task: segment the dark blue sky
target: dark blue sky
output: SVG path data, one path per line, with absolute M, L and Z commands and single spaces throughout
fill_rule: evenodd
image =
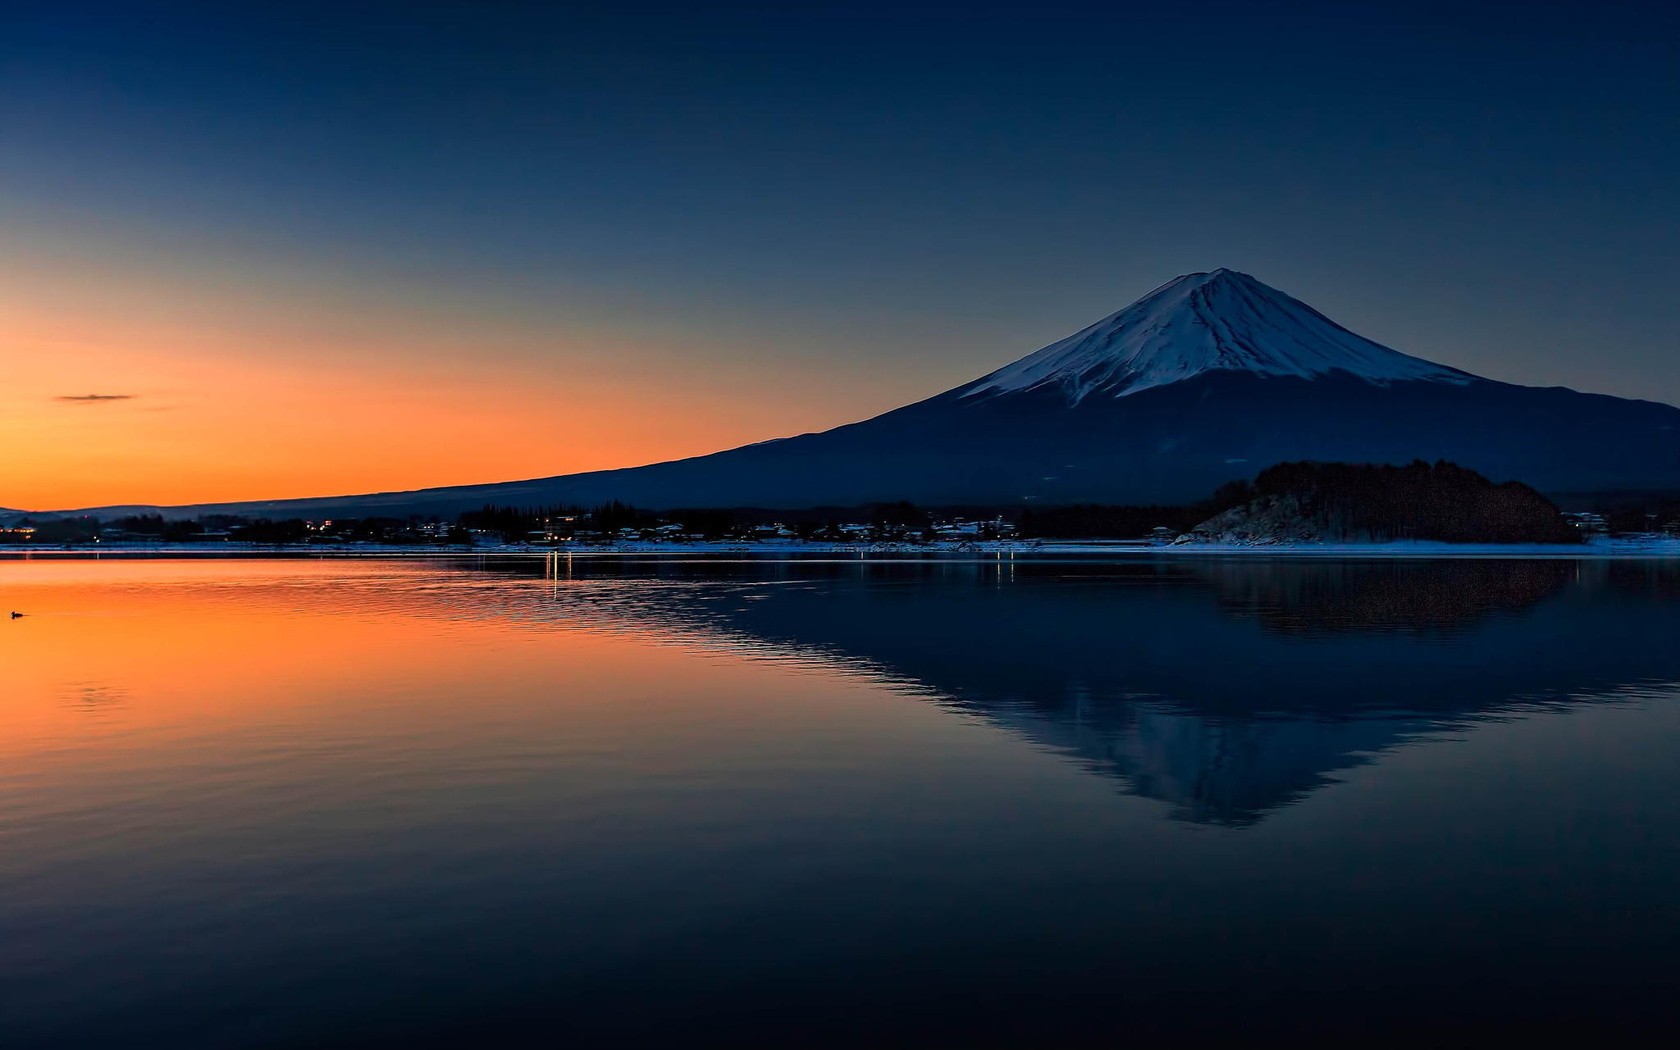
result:
M 0 216 L 11 230 L 0 264 L 8 276 L 45 257 L 68 273 L 100 265 L 103 280 L 230 288 L 243 300 L 362 311 L 374 328 L 410 304 L 467 341 L 484 317 L 557 336 L 552 354 L 563 364 L 604 332 L 641 347 L 587 365 L 684 383 L 707 371 L 825 385 L 833 396 L 800 402 L 816 428 L 962 382 L 1082 326 L 1181 272 L 1227 266 L 1250 272 L 1395 348 L 1500 378 L 1680 401 L 1680 16 L 1661 4 L 1323 5 L 1201 2 L 1089 9 L 1055 4 L 846 7 L 616 5 L 601 9 L 503 5 L 11 4 L 0 27 Z M 712 391 L 698 403 L 727 415 L 729 397 Z M 508 359 L 544 354 L 538 338 Z

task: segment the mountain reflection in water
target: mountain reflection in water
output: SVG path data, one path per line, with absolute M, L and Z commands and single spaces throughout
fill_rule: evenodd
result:
M 1680 852 L 1680 565 L 1591 561 L 963 560 L 563 558 L 547 578 L 540 558 L 0 561 L 0 592 L 27 616 L 0 628 L 0 1043 L 12 1047 L 202 1047 L 510 1045 L 1110 1046 L 1145 1038 L 1174 1042 L 1457 1042 L 1488 1035 L 1674 1031 Z
M 1680 567 L 1666 563 L 1551 560 L 1327 561 L 1241 559 L 1118 563 L 1007 561 L 697 563 L 563 558 L 550 595 L 560 608 L 602 622 L 670 632 L 747 652 L 801 654 L 871 671 L 994 722 L 1118 781 L 1127 792 L 1166 802 L 1179 820 L 1242 826 L 1331 782 L 1336 774 L 1406 740 L 1539 705 L 1598 700 L 1680 679 Z M 681 585 L 600 590 L 590 582 L 646 577 Z M 503 571 L 530 572 L 526 563 L 499 565 Z

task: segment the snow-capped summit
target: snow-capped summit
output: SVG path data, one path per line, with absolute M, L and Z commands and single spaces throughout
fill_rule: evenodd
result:
M 958 391 L 967 397 L 1059 387 L 1072 405 L 1094 395 L 1121 397 L 1214 371 L 1241 371 L 1260 375 L 1312 378 L 1338 371 L 1377 384 L 1413 380 L 1465 383 L 1476 378 L 1468 373 L 1406 355 L 1348 331 L 1305 304 L 1243 273 L 1222 269 L 1179 276 L 1107 318 L 996 371 Z

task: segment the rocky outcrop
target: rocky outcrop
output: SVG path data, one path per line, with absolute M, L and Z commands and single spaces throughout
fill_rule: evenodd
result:
M 1323 527 L 1311 518 L 1298 497 L 1291 495 L 1265 496 L 1221 513 L 1199 524 L 1188 534 L 1190 541 L 1231 544 L 1262 544 L 1292 542 L 1313 542 L 1326 539 Z

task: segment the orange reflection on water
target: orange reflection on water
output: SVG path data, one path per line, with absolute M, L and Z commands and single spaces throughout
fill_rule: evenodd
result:
M 714 640 L 704 658 L 669 633 L 621 626 L 609 631 L 556 608 L 542 579 L 471 574 L 396 562 L 36 562 L 0 562 L 0 607 L 23 610 L 25 618 L 0 622 L 0 659 L 7 681 L 0 707 L 0 761 L 15 775 L 32 767 L 61 776 L 113 764 L 158 767 L 227 752 L 307 754 L 344 766 L 435 760 L 466 764 L 541 741 L 587 763 L 590 755 L 629 754 L 644 772 L 718 762 L 753 764 L 788 743 L 817 710 L 832 732 L 880 741 L 887 719 L 905 746 L 941 718 L 933 709 L 899 703 L 872 682 L 815 663 L 778 670 Z

